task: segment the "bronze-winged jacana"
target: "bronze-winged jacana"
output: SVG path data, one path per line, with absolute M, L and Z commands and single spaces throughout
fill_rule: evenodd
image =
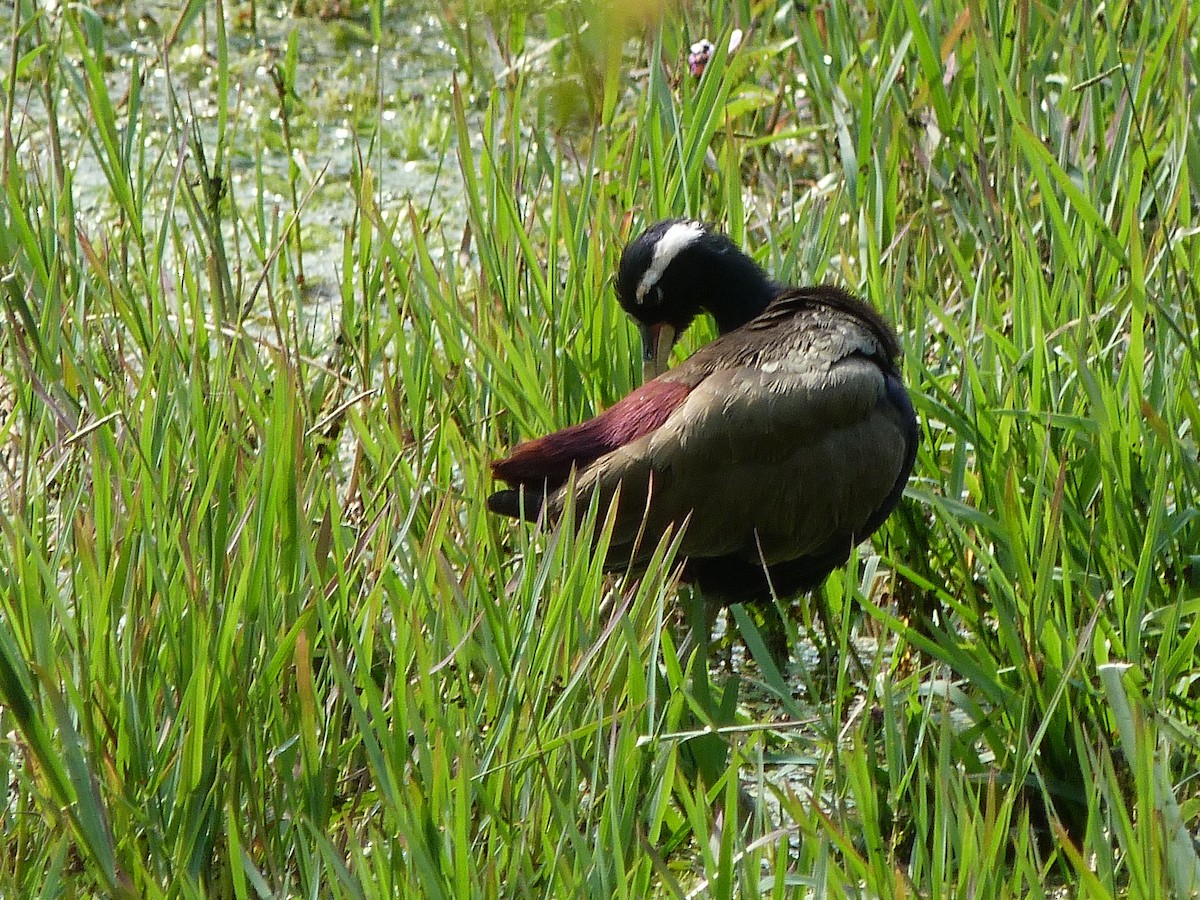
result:
M 517 446 L 506 458 L 491 463 L 495 477 L 511 486 L 488 498 L 491 511 L 513 517 L 559 516 L 571 490 L 583 504 L 599 489 L 602 512 L 620 489 L 616 520 L 605 562 L 613 570 L 643 571 L 664 532 L 686 526 L 678 551 L 685 581 L 693 582 L 711 605 L 761 601 L 814 589 L 883 523 L 900 498 L 914 463 L 917 439 L 915 413 L 896 364 L 899 348 L 895 333 L 875 309 L 836 287 L 791 288 L 774 282 L 726 236 L 698 222 L 676 219 L 655 223 L 626 247 L 620 263 L 617 286 L 620 303 L 641 328 L 647 367 L 658 375 L 595 418 Z M 674 368 L 662 373 L 676 339 L 702 310 L 713 316 L 721 335 Z

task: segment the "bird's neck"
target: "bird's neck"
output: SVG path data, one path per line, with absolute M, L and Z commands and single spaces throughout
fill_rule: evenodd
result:
M 731 283 L 716 285 L 710 295 L 712 299 L 706 306 L 716 323 L 720 333 L 724 334 L 741 327 L 761 314 L 780 291 L 782 287 L 769 280 L 759 272 L 750 273 L 756 277 L 739 279 Z

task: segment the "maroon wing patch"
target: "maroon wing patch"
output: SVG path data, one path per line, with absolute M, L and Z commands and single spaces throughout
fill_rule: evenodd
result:
M 600 457 L 644 436 L 661 426 L 692 390 L 692 386 L 681 382 L 655 379 L 647 383 L 592 419 L 516 446 L 508 457 L 493 462 L 491 466 L 495 477 L 515 487 L 524 486 L 552 490 L 561 486 L 567 479 L 573 466 L 582 468 Z

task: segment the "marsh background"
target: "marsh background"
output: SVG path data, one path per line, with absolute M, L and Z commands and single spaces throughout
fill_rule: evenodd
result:
M 350 3 L 4 5 L 0 253 L 0 758 L 5 781 L 0 892 L 7 896 L 1187 896 L 1200 886 L 1199 454 L 1200 129 L 1196 103 L 1197 9 L 1188 3 L 917 2 L 611 4 L 601 1 Z M 669 558 L 640 584 L 610 578 L 570 532 L 511 525 L 486 515 L 487 462 L 516 441 L 581 419 L 628 392 L 640 365 L 636 335 L 613 300 L 611 278 L 623 242 L 656 217 L 687 214 L 720 224 L 781 279 L 842 284 L 869 299 L 897 325 L 922 430 L 918 463 L 901 509 L 825 588 L 838 628 L 823 639 L 846 665 L 817 678 L 804 601 L 787 607 L 797 661 L 781 673 L 761 654 L 753 616 L 734 608 L 732 664 L 712 673 L 736 719 L 721 776 L 708 784 L 684 776 L 704 714 L 669 626 L 677 601 Z M 718 48 L 701 79 L 687 71 L 688 45 L 707 36 Z M 754 799 L 749 828 L 714 828 L 744 793 Z M 681 355 L 713 335 L 697 327 Z

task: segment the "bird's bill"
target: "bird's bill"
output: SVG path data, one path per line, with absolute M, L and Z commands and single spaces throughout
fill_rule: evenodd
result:
M 643 348 L 643 369 L 644 381 L 648 381 L 662 374 L 667 370 L 671 353 L 677 337 L 676 329 L 668 323 L 660 323 L 653 325 L 640 325 Z

